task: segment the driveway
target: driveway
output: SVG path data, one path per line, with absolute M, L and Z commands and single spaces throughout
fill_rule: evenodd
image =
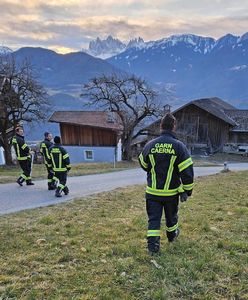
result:
M 146 179 L 146 175 L 144 171 L 140 169 L 131 169 L 122 171 L 91 175 L 71 177 L 68 177 L 68 186 L 70 190 L 70 194 L 57 199 L 54 195 L 54 191 L 47 191 L 47 180 L 41 180 L 35 181 L 35 186 L 27 186 L 19 187 L 16 183 L 0 184 L 0 215 L 6 214 L 23 210 L 28 209 L 52 205 L 74 199 L 94 194 L 112 190 L 121 187 L 125 187 L 131 185 L 136 185 L 145 184 Z M 223 166 L 217 166 L 213 167 L 194 167 L 196 177 L 197 176 L 206 176 L 220 172 L 223 168 Z M 233 164 L 229 164 L 229 169 L 233 171 L 248 170 L 248 163 L 237 163 Z

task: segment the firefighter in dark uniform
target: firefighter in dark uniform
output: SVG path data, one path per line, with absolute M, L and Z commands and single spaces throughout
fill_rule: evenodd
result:
M 50 160 L 49 152 L 49 148 L 54 145 L 53 144 L 52 140 L 53 138 L 52 134 L 48 132 L 46 132 L 45 131 L 44 136 L 45 139 L 41 142 L 40 147 L 40 152 L 42 155 L 43 156 L 45 165 L 47 169 L 48 189 L 49 190 L 55 190 L 56 188 L 56 181 L 57 181 L 53 171 L 51 167 L 49 167 L 49 158 Z
M 192 194 L 194 174 L 193 171 L 193 163 L 189 153 L 185 145 L 177 139 L 174 133 L 176 126 L 176 118 L 171 114 L 166 114 L 162 119 L 160 125 L 161 135 L 147 143 L 139 156 L 139 161 L 141 166 L 147 173 L 146 202 L 146 206 L 148 218 L 148 229 L 147 234 L 148 252 L 152 255 L 160 251 L 160 230 L 162 214 L 165 213 L 166 227 L 166 234 L 169 242 L 173 242 L 179 234 L 178 221 L 178 207 L 179 197 L 182 203 Z
M 30 149 L 26 143 L 25 142 L 24 136 L 24 132 L 22 127 L 17 127 L 15 131 L 16 133 L 14 137 L 12 139 L 12 145 L 15 149 L 16 157 L 23 172 L 17 180 L 16 182 L 21 186 L 23 186 L 23 182 L 26 181 L 26 185 L 34 185 L 34 184 L 31 179 L 31 172 L 32 164 L 31 153 Z
M 63 191 L 66 196 L 69 192 L 69 190 L 67 186 L 66 187 L 67 175 L 68 172 L 71 168 L 69 155 L 66 151 L 62 146 L 61 143 L 61 139 L 59 136 L 55 136 L 54 139 L 54 145 L 49 148 L 49 157 L 50 155 L 49 163 L 49 167 L 52 167 L 53 170 L 56 178 L 60 181 L 56 189 L 55 196 L 57 197 L 61 197 Z

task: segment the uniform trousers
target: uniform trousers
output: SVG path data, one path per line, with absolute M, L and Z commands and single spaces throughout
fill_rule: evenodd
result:
M 31 159 L 26 159 L 28 160 L 20 160 L 18 161 L 21 168 L 23 172 L 21 175 L 21 177 L 25 180 L 29 180 L 32 178 L 30 177 L 31 171 Z
M 160 232 L 161 222 L 163 211 L 165 215 L 166 229 L 166 234 L 169 241 L 172 241 L 176 235 L 176 231 L 178 227 L 178 211 L 179 195 L 162 197 L 146 194 L 146 207 L 148 218 L 148 228 L 147 237 L 148 249 L 149 251 L 158 252 L 160 247 Z
M 49 168 L 47 164 L 45 164 L 47 171 L 48 176 L 47 174 L 48 184 L 52 184 L 54 180 L 54 171 L 53 170 Z
M 61 171 L 59 172 L 55 172 L 54 176 L 59 180 L 59 183 L 57 187 L 58 190 L 63 191 L 66 186 L 67 178 L 67 171 Z

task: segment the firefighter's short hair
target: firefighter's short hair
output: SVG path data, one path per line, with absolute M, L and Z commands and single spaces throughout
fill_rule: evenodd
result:
M 161 123 L 160 124 L 161 130 L 172 130 L 174 127 L 176 123 L 176 118 L 170 113 L 166 114 L 161 120 Z
M 61 142 L 61 137 L 59 136 L 55 136 L 54 139 L 54 143 L 56 144 L 60 144 Z
M 51 132 L 45 132 L 44 135 L 45 138 L 47 138 L 50 133 Z
M 22 126 L 18 126 L 15 128 L 15 132 L 19 132 L 20 129 L 24 130 L 23 129 L 23 127 Z

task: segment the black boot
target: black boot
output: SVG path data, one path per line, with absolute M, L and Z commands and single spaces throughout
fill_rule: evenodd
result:
M 149 237 L 147 238 L 148 246 L 148 251 L 149 255 L 159 255 L 160 253 L 160 236 L 154 236 L 156 237 L 151 236 L 153 237 Z
M 49 182 L 48 185 L 48 190 L 55 190 L 56 188 L 56 186 L 51 182 Z
M 179 228 L 178 228 L 173 232 L 167 232 L 167 237 L 169 242 L 171 242 L 175 241 L 177 237 L 178 237 L 180 232 Z
M 69 194 L 69 189 L 66 185 L 63 190 L 64 194 L 67 195 Z
M 57 187 L 55 194 L 56 197 L 62 197 L 62 193 L 61 195 L 62 192 L 61 189 L 58 189 Z
M 23 186 L 23 182 L 25 181 L 23 177 L 20 176 L 17 180 L 16 182 L 21 186 Z
M 27 181 L 26 179 L 26 185 L 34 185 L 34 183 L 30 180 L 32 179 L 28 179 Z

